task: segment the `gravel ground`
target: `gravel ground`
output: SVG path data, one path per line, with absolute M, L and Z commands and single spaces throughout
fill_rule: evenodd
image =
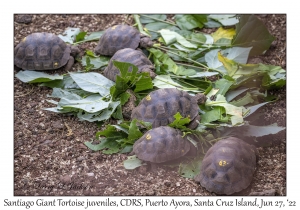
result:
M 104 155 L 99 152 L 91 152 L 83 143 L 94 138 L 95 134 L 99 129 L 94 123 L 80 122 L 76 117 L 59 115 L 42 110 L 51 106 L 46 100 L 46 95 L 52 93 L 50 88 L 23 83 L 14 77 L 14 195 L 101 195 L 105 196 L 110 195 L 186 195 L 209 196 L 214 194 L 207 191 L 192 180 L 179 176 L 176 169 L 158 167 L 157 171 L 152 171 L 145 167 L 130 171 L 124 169 L 122 163 L 128 156 L 124 154 L 110 155 Z M 126 22 L 130 24 L 134 22 L 129 15 L 98 15 L 94 14 L 84 15 L 33 15 L 32 22 L 28 24 L 14 22 L 14 47 L 25 37 L 34 32 L 49 32 L 60 35 L 67 27 L 77 27 L 84 31 L 98 31 L 103 30 L 113 25 Z M 273 143 L 266 147 L 258 147 L 259 159 L 253 181 L 250 187 L 240 195 L 254 194 L 258 192 L 266 193 L 271 191 L 275 195 L 286 196 L 286 133 L 283 131 L 277 135 L 263 139 L 268 143 L 271 138 Z M 276 39 L 265 55 L 251 58 L 251 62 L 260 62 L 280 66 L 286 70 L 286 15 L 270 15 L 257 15 L 266 25 L 270 32 Z M 286 126 L 286 88 L 271 92 L 279 98 L 275 103 L 269 104 L 260 111 L 264 114 L 262 124 L 277 123 L 281 126 Z M 94 49 L 96 42 L 80 44 L 80 48 L 83 53 L 87 49 Z M 80 68 L 80 64 L 76 63 L 71 71 L 75 71 Z M 52 71 L 52 72 L 62 74 L 65 70 Z M 15 20 L 19 19 L 19 15 L 15 15 Z M 15 68 L 14 75 L 19 71 Z

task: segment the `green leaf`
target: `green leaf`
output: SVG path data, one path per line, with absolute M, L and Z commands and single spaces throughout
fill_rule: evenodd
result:
M 172 31 L 176 31 L 180 30 L 176 27 L 170 24 L 162 22 L 152 22 L 154 23 L 149 23 L 145 25 L 145 28 L 150 32 L 151 38 L 152 39 L 157 39 L 159 37 L 159 33 L 158 31 L 162 29 L 168 29 Z
M 182 15 L 175 15 L 175 20 L 177 25 L 183 30 L 190 30 L 196 28 L 201 28 L 203 27 L 205 22 L 206 22 L 206 16 L 204 15 L 195 15 L 186 14 Z
M 83 115 L 82 111 L 80 111 L 77 113 L 77 117 L 81 120 L 85 120 L 91 122 L 93 122 L 98 121 L 98 122 L 106 120 L 110 118 L 115 112 L 115 111 L 120 104 L 120 101 L 115 101 L 117 102 L 110 102 L 108 108 L 105 109 L 101 111 L 93 113 L 91 113 L 85 112 Z
M 116 153 L 120 150 L 117 142 L 115 141 L 110 141 L 107 139 L 102 139 L 100 143 L 96 145 L 94 145 L 90 142 L 85 142 L 85 145 L 90 149 L 94 151 L 97 151 L 105 149 L 107 150 L 101 151 L 105 154 L 111 154 Z
M 231 86 L 234 82 L 230 81 L 226 79 L 223 78 L 218 80 L 215 83 L 215 88 L 220 90 L 216 93 L 218 94 L 225 95 L 230 88 Z
M 140 21 L 142 24 L 156 22 L 159 20 L 154 20 L 157 19 L 162 20 L 162 21 L 166 20 L 167 16 L 164 14 L 145 14 L 143 15 L 144 14 L 140 15 Z M 155 19 L 151 19 L 154 18 L 155 18 Z
M 107 66 L 109 62 L 109 60 L 110 58 L 105 56 L 93 57 L 89 55 L 84 55 L 86 56 L 82 56 L 82 60 L 81 61 L 82 66 L 88 66 L 87 61 L 88 58 L 90 60 L 90 64 L 94 66 L 90 68 L 93 69 L 99 69 L 104 66 Z
M 252 106 L 246 108 L 250 110 L 250 112 L 246 115 L 243 117 L 245 118 L 249 116 L 259 109 L 261 107 L 270 102 L 265 102 L 263 103 L 262 103 Z
M 183 177 L 189 178 L 192 179 L 201 172 L 200 171 L 200 170 L 203 158 L 204 157 L 200 156 L 198 157 L 197 157 L 192 160 L 185 163 L 182 163 L 180 164 L 178 173 Z
M 138 78 L 131 83 L 134 83 L 135 87 L 134 92 L 139 92 L 150 89 L 154 89 L 153 88 L 152 80 L 149 73 L 147 72 L 140 72 L 142 73 L 137 73 L 137 74 L 136 78 Z
M 110 102 L 103 101 L 102 96 L 95 94 L 87 97 L 86 98 L 77 100 L 75 98 L 74 100 L 66 98 L 61 98 L 61 99 L 58 104 L 59 106 L 69 108 L 74 108 L 83 110 L 90 113 L 94 113 L 102 110 L 108 108 Z
M 57 74 L 53 75 L 50 75 L 43 72 L 41 72 L 25 70 L 26 71 L 19 71 L 15 76 L 23 82 L 28 83 L 36 83 L 47 82 L 55 80 L 62 80 L 63 78 L 64 77 Z
M 247 47 L 253 47 L 251 51 L 250 52 L 250 56 L 258 55 L 262 54 L 267 50 L 268 50 L 271 44 L 274 40 L 275 38 L 270 34 L 265 26 L 262 21 L 261 21 L 254 15 L 241 15 L 240 18 L 239 22 L 236 26 L 236 35 L 232 41 L 232 45 L 234 46 Z
M 129 141 L 135 143 L 133 142 L 143 136 L 143 134 L 139 129 L 136 124 L 137 120 L 135 119 L 133 119 L 130 124 L 129 129 L 128 139 Z
M 253 98 L 252 98 L 250 93 L 247 93 L 246 95 L 239 99 L 231 102 L 230 104 L 235 105 L 233 106 L 238 106 L 238 107 L 246 105 L 254 102 Z
M 78 28 L 67 28 L 63 33 L 62 35 L 58 35 L 58 37 L 60 37 L 64 42 L 68 43 L 73 44 L 74 40 L 75 42 L 76 36 L 80 33 L 80 29 Z
M 177 112 L 174 116 L 175 120 L 167 126 L 169 126 L 175 128 L 182 129 L 186 129 L 186 126 L 185 125 L 189 124 L 191 120 L 190 119 L 189 117 L 183 118 L 179 112 Z
M 91 32 L 88 36 L 85 36 L 84 41 L 88 41 L 99 40 L 102 35 L 103 35 L 104 31 L 99 31 L 95 32 Z
M 237 17 L 235 16 L 237 15 L 209 15 L 208 17 L 214 20 L 219 22 L 220 23 L 224 26 L 229 26 L 237 24 L 239 21 Z
M 183 90 L 188 91 L 186 90 L 193 92 L 197 92 L 195 93 L 202 92 L 196 88 L 187 88 L 181 85 L 170 78 L 170 75 L 157 75 L 153 81 L 153 85 L 159 88 L 176 88 L 180 90 Z
M 127 102 L 131 95 L 131 94 L 127 92 L 123 92 L 125 93 L 120 94 L 120 101 L 122 106 Z
M 242 127 L 246 129 L 245 130 L 243 133 L 244 136 L 257 137 L 261 137 L 267 135 L 275 134 L 281 131 L 286 129 L 285 127 L 281 127 L 276 124 L 278 123 L 276 123 L 266 126 L 262 126 L 246 125 Z
M 39 84 L 41 85 L 39 86 L 44 86 L 52 88 L 56 88 L 71 89 L 80 89 L 80 88 L 71 77 L 70 75 L 63 75 L 63 79 L 61 80 L 55 80 Z
M 201 115 L 201 123 L 208 123 L 219 120 L 222 118 L 222 113 L 223 115 L 225 111 L 224 108 L 220 107 L 215 107 L 211 110 L 204 113 L 206 114 Z
M 191 43 L 184 38 L 184 37 L 173 31 L 171 31 L 167 29 L 162 29 L 159 31 L 164 40 L 167 46 L 175 42 L 176 41 L 182 45 L 183 46 L 189 48 L 197 48 L 197 45 Z
M 230 102 L 232 100 L 236 97 L 248 90 L 250 89 L 248 88 L 243 88 L 236 90 L 232 90 L 226 93 L 225 98 L 226 96 L 226 100 Z
M 84 38 L 87 33 L 88 32 L 79 32 L 76 36 L 76 42 L 78 42 L 84 40 Z
M 104 96 L 110 93 L 110 87 L 112 87 L 115 83 L 102 75 L 98 73 L 93 72 L 90 72 L 86 73 L 70 73 L 70 75 L 80 88 L 88 92 L 94 93 L 98 93 L 103 96 Z
M 134 155 L 132 156 L 130 156 L 123 162 L 125 169 L 132 170 L 138 167 L 143 165 L 141 160 L 136 157 L 138 156 Z

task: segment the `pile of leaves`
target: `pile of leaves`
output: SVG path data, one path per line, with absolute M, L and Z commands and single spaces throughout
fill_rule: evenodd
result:
M 61 75 L 50 75 L 42 72 L 28 71 L 20 71 L 15 76 L 24 82 L 35 83 L 54 89 L 47 101 L 55 106 L 44 110 L 60 113 L 76 115 L 80 120 L 92 122 L 103 122 L 112 117 L 119 120 L 117 125 L 106 125 L 105 129 L 96 134 L 96 138 L 100 138 L 101 142 L 95 145 L 91 142 L 85 142 L 86 146 L 95 151 L 102 150 L 103 154 L 124 153 L 131 152 L 134 142 L 142 136 L 145 131 L 152 129 L 149 123 L 135 120 L 125 121 L 122 114 L 122 108 L 126 103 L 131 95 L 126 90 L 131 89 L 139 102 L 147 93 L 159 88 L 175 88 L 186 91 L 192 95 L 200 92 L 206 94 L 208 99 L 205 104 L 200 106 L 201 121 L 196 129 L 190 130 L 184 126 L 190 121 L 178 113 L 174 116 L 175 121 L 169 125 L 198 137 L 199 141 L 194 144 L 201 145 L 202 153 L 217 140 L 225 136 L 238 135 L 238 130 L 243 130 L 243 136 L 258 137 L 277 133 L 285 128 L 276 125 L 260 126 L 251 125 L 249 118 L 254 112 L 264 105 L 277 99 L 268 95 L 268 90 L 283 87 L 286 83 L 286 71 L 278 66 L 259 64 L 247 64 L 248 57 L 262 54 L 267 50 L 274 39 L 260 20 L 253 15 L 174 15 L 174 21 L 168 20 L 166 15 L 133 15 L 140 32 L 151 37 L 156 44 L 144 51 L 155 65 L 156 78 L 152 80 L 147 72 L 139 73 L 137 67 L 131 64 L 114 61 L 114 65 L 121 71 L 114 83 L 97 72 L 89 72 L 93 70 L 103 70 L 107 65 L 110 58 L 105 56 L 97 56 L 91 51 L 87 51 L 82 58 L 77 58 L 84 68 L 80 71 Z M 77 28 L 68 28 L 61 37 L 64 41 L 74 45 L 89 41 L 98 41 L 103 31 L 90 33 L 81 31 Z M 200 156 L 179 166 L 180 175 L 191 178 L 199 172 L 202 156 Z M 132 155 L 124 164 L 125 168 L 130 169 L 136 168 L 143 163 Z M 213 34 L 207 34 L 200 31 L 202 27 L 211 28 L 218 28 Z M 142 130 L 138 127 L 137 123 L 144 125 Z M 129 67 L 132 71 L 128 72 Z

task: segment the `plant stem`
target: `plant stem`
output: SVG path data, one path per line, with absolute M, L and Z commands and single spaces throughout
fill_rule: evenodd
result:
M 168 50 L 173 50 L 178 51 L 187 52 L 187 51 L 179 49 L 167 47 L 165 46 L 159 46 L 163 49 Z
M 175 61 L 176 64 L 189 67 L 198 68 L 202 70 L 206 68 L 203 67 L 200 67 L 187 64 L 176 62 Z
M 222 75 L 223 75 L 225 74 L 221 71 L 217 69 L 212 68 L 208 68 L 210 67 L 203 65 L 205 64 L 200 63 L 189 58 L 187 58 L 183 56 L 178 54 L 171 51 L 167 51 L 170 53 L 176 55 L 185 59 L 191 62 L 201 66 L 207 70 L 207 71 L 210 70 L 216 71 L 220 73 Z M 163 50 L 161 47 L 154 46 L 157 48 Z
M 95 39 L 88 40 L 84 40 L 77 42 L 76 42 L 71 45 L 75 45 L 85 42 L 94 41 L 99 40 L 99 38 L 95 38 Z
M 139 16 L 140 15 L 133 15 L 133 17 L 138 27 L 138 29 L 140 32 L 141 33 L 145 34 L 144 29 L 143 31 L 143 27 L 140 21 Z
M 147 15 L 140 15 L 146 17 L 150 19 L 157 20 L 155 21 L 163 22 L 174 26 L 178 26 L 176 24 L 166 21 L 161 20 Z

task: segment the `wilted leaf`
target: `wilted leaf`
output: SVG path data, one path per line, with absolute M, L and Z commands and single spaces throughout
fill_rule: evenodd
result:
M 251 115 L 252 114 L 258 109 L 268 103 L 270 102 L 266 102 L 262 103 L 252 106 L 246 108 L 250 110 L 250 112 L 246 115 L 244 116 L 245 118 Z
M 222 28 L 224 27 L 220 27 L 217 31 L 211 34 L 214 40 L 214 42 L 218 41 L 219 39 L 223 38 L 231 40 L 234 36 L 235 34 L 235 30 L 234 28 L 226 29 Z
M 262 21 L 258 19 L 255 15 L 241 15 L 240 18 L 239 22 L 236 26 L 236 35 L 232 41 L 232 45 L 234 46 L 247 47 L 253 47 L 251 51 L 250 52 L 250 56 L 258 55 L 262 54 L 267 50 L 268 50 L 271 44 L 274 40 L 274 37 L 270 34 L 265 26 Z
M 36 83 L 47 82 L 55 80 L 62 80 L 63 78 L 64 77 L 57 74 L 53 75 L 50 75 L 43 72 L 41 72 L 25 70 L 26 71 L 19 71 L 15 76 L 23 82 L 28 83 Z
M 233 90 L 232 90 L 226 93 L 225 98 L 226 96 L 226 100 L 230 102 L 232 100 L 236 97 L 248 90 L 250 88 L 241 88 L 243 89 Z
M 130 156 L 123 162 L 125 169 L 132 170 L 138 167 L 143 165 L 141 160 L 136 157 L 138 156 L 134 155 L 132 156 Z
M 246 95 L 239 99 L 231 102 L 230 104 L 235 105 L 233 106 L 238 106 L 238 107 L 246 105 L 254 102 L 253 98 L 252 98 L 250 93 L 247 93 Z
M 234 61 L 227 58 L 221 55 L 220 51 L 218 54 L 218 58 L 219 60 L 223 65 L 227 71 L 228 75 L 232 77 L 238 69 L 238 64 Z

